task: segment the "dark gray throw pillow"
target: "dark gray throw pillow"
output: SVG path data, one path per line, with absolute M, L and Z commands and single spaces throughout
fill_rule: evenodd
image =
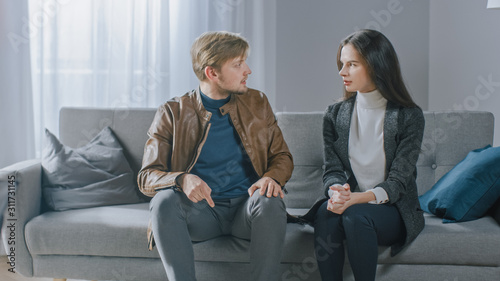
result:
M 46 144 L 42 154 L 42 166 L 43 172 L 42 185 L 43 193 L 46 203 L 51 209 L 60 211 L 65 210 L 110 205 L 136 203 L 142 202 L 137 193 L 132 170 L 123 153 L 122 147 L 110 128 L 106 127 L 85 146 L 74 149 L 64 145 L 46 128 Z

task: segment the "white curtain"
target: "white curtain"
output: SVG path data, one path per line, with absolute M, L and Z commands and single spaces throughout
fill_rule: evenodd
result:
M 41 136 L 45 127 L 58 135 L 59 109 L 64 106 L 115 107 L 157 107 L 171 97 L 181 95 L 197 86 L 198 81 L 192 71 L 189 50 L 194 39 L 204 32 L 210 30 L 226 30 L 240 33 L 250 41 L 251 53 L 248 61 L 253 73 L 249 81 L 249 86 L 265 91 L 274 105 L 275 75 L 275 20 L 276 0 L 115 0 L 29 0 L 33 64 L 33 82 L 35 125 L 35 137 L 38 156 L 42 146 Z
M 36 157 L 35 156 L 33 113 L 30 56 L 30 43 L 27 25 L 24 24 L 24 19 L 28 18 L 28 0 L 0 0 L 0 118 L 0 169 L 16 162 Z
M 0 120 L 0 169 L 16 162 L 32 158 L 35 156 L 33 137 L 33 114 L 31 84 L 30 53 L 29 38 L 24 31 L 22 19 L 28 17 L 28 0 L 0 0 Z M 4 211 L 7 206 L 7 187 L 8 175 L 2 174 L 0 180 L 0 233 L 4 230 L 3 225 Z M 6 255 L 3 243 L 0 243 L 0 255 Z

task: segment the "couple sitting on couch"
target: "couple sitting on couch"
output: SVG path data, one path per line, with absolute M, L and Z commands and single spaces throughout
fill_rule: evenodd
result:
M 247 41 L 239 35 L 226 32 L 208 32 L 197 38 L 191 49 L 193 69 L 200 81 L 199 88 L 167 102 L 159 108 L 149 130 L 144 152 L 143 165 L 138 177 L 138 184 L 144 194 L 153 198 L 150 204 L 151 222 L 148 232 L 150 248 L 156 245 L 169 280 L 195 280 L 194 257 L 192 242 L 203 241 L 223 235 L 231 235 L 251 241 L 250 260 L 251 267 L 250 280 L 279 280 L 279 270 L 287 220 L 283 189 L 292 174 L 293 161 L 266 96 L 261 92 L 247 88 L 246 83 L 251 71 L 246 62 L 249 46 Z M 337 64 L 345 86 L 343 100 L 328 107 L 324 117 L 324 141 L 325 169 L 323 179 L 326 198 L 316 203 L 306 217 L 315 227 L 315 249 L 322 280 L 341 280 L 344 261 L 344 240 L 346 240 L 348 255 L 356 280 L 374 280 L 378 255 L 378 245 L 391 245 L 393 256 L 417 236 L 424 226 L 424 218 L 419 206 L 416 185 L 416 166 L 424 130 L 423 112 L 412 100 L 402 80 L 397 56 L 391 44 L 385 36 L 374 30 L 359 30 L 342 41 L 337 54 Z M 335 252 L 320 246 L 338 244 Z

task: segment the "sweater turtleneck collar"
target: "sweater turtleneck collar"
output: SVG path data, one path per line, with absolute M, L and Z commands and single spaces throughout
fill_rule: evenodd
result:
M 366 93 L 364 93 L 358 92 L 356 98 L 358 107 L 369 109 L 373 109 L 378 108 L 385 107 L 387 103 L 387 100 L 382 96 L 380 92 L 376 89 L 376 90 Z

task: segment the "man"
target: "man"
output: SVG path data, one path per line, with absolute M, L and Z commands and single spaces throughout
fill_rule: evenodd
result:
M 199 88 L 167 102 L 159 108 L 148 132 L 149 138 L 145 146 L 142 168 L 138 176 L 139 187 L 144 194 L 153 198 L 150 205 L 152 231 L 155 240 L 149 232 L 150 249 L 155 242 L 169 280 L 195 280 L 193 242 L 203 241 L 223 235 L 230 235 L 250 241 L 251 280 L 279 280 L 279 268 L 286 226 L 286 212 L 283 200 L 283 187 L 290 177 L 293 169 L 292 157 L 284 140 L 266 96 L 261 92 L 247 88 L 246 81 L 251 72 L 246 62 L 249 46 L 246 40 L 237 34 L 225 32 L 207 32 L 198 37 L 191 48 L 193 69 L 200 81 Z

